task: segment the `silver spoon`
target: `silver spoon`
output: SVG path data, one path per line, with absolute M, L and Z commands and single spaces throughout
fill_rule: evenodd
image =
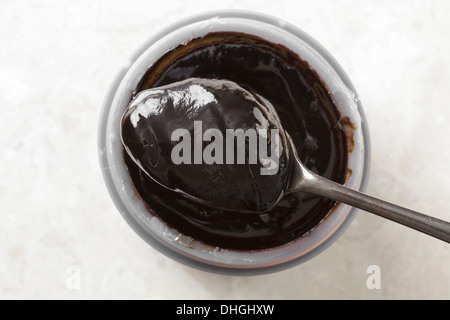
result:
M 288 136 L 290 152 L 295 160 L 286 194 L 297 192 L 303 192 L 310 193 L 348 204 L 352 206 L 372 213 L 429 235 L 444 241 L 450 244 L 450 223 L 436 218 L 413 211 L 384 201 L 354 190 L 324 178 L 312 172 L 303 165 L 299 158 L 291 138 Z
M 173 187 L 166 180 L 162 181 L 150 174 L 163 170 L 156 165 L 170 161 L 161 156 L 155 165 L 149 160 L 154 157 L 149 155 L 145 140 L 151 141 L 158 138 L 150 126 L 166 126 L 167 123 L 151 119 L 161 111 L 171 109 L 166 106 L 168 99 L 164 98 L 168 91 L 179 90 L 192 85 L 199 87 L 212 96 L 218 90 L 227 90 L 244 102 L 253 101 L 255 107 L 270 115 L 270 119 L 280 132 L 285 132 L 286 138 L 284 149 L 293 163 L 290 167 L 287 183 L 280 192 L 278 200 L 274 199 L 268 208 L 255 208 L 267 210 L 274 207 L 281 198 L 287 194 L 298 192 L 310 193 L 348 204 L 404 225 L 447 242 L 450 243 L 450 223 L 383 201 L 351 189 L 315 174 L 306 168 L 299 159 L 296 148 L 289 135 L 282 126 L 275 109 L 270 102 L 260 96 L 247 91 L 231 81 L 193 78 L 166 86 L 142 92 L 130 105 L 126 111 L 122 120 L 122 127 L 126 124 L 131 128 L 137 131 L 135 135 L 124 138 L 122 129 L 122 139 L 126 150 L 144 172 L 163 186 L 175 191 Z M 233 107 L 226 100 L 223 104 L 219 101 L 205 103 L 196 107 L 196 113 L 188 112 L 192 103 L 186 103 L 179 99 L 175 109 L 178 119 L 185 117 L 193 122 L 192 114 L 199 114 L 200 120 L 203 113 L 197 112 L 202 109 L 215 108 L 223 111 Z M 246 212 L 247 201 L 239 202 L 237 206 L 235 202 L 230 203 L 228 199 L 218 208 Z M 208 202 L 176 187 L 176 192 L 180 192 L 191 200 L 216 207 L 215 203 Z M 153 113 L 148 111 L 150 107 L 145 107 L 145 103 L 150 98 L 158 102 L 160 107 L 155 109 Z M 181 95 L 190 101 L 196 101 L 196 97 L 192 96 L 192 90 L 188 90 Z M 147 119 L 151 125 L 148 126 L 144 123 L 142 128 L 136 124 L 141 118 Z M 239 197 L 239 188 L 232 188 L 227 190 L 230 196 L 234 191 Z M 128 147 L 126 140 L 131 146 L 137 143 L 141 147 L 133 149 L 136 154 Z M 212 119 L 209 112 L 205 112 L 208 121 L 221 121 L 221 119 Z M 134 114 L 136 123 L 132 125 Z M 157 132 L 167 133 L 166 129 Z M 215 190 L 210 196 L 215 196 Z M 171 171 L 172 176 L 177 174 Z M 237 124 L 242 124 L 238 120 Z

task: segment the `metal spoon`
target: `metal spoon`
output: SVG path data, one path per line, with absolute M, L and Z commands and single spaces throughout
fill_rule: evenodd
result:
M 299 159 L 296 149 L 290 137 L 288 135 L 289 147 L 294 161 L 292 169 L 291 178 L 286 193 L 303 192 L 310 193 L 348 204 L 352 206 L 372 213 L 429 235 L 444 241 L 450 244 L 450 223 L 445 221 L 413 211 L 381 200 L 351 189 L 322 177 L 308 170 Z
M 220 110 L 223 115 L 225 111 L 237 113 L 234 105 L 230 104 L 231 99 L 216 100 L 214 94 L 218 90 L 224 94 L 224 90 L 230 95 L 237 95 L 233 101 L 242 102 L 241 106 L 248 105 L 252 101 L 251 107 L 260 110 L 260 114 L 267 114 L 266 122 L 270 118 L 279 131 L 285 133 L 286 139 L 283 143 L 283 149 L 289 156 L 292 162 L 289 166 L 287 184 L 277 190 L 279 198 L 271 196 L 267 200 L 268 204 L 260 207 L 255 204 L 250 212 L 263 212 L 274 207 L 284 195 L 296 192 L 306 192 L 332 199 L 373 213 L 450 243 L 450 223 L 383 201 L 353 190 L 324 178 L 313 173 L 305 167 L 299 159 L 296 148 L 288 134 L 283 128 L 275 109 L 269 101 L 258 95 L 247 91 L 231 81 L 193 78 L 162 87 L 144 91 L 130 104 L 123 117 L 121 131 L 123 144 L 129 154 L 140 168 L 157 182 L 169 189 L 180 193 L 194 201 L 222 209 L 235 210 L 242 212 L 249 211 L 248 205 L 251 199 L 246 198 L 241 201 L 229 201 L 230 198 L 240 199 L 240 188 L 233 186 L 227 189 L 227 195 L 226 199 L 217 198 L 217 193 L 213 187 L 207 199 L 212 198 L 217 201 L 208 201 L 198 196 L 197 189 L 191 187 L 187 190 L 181 190 L 176 186 L 171 185 L 167 179 L 158 177 L 168 169 L 161 164 L 170 163 L 171 159 L 163 156 L 158 148 L 148 146 L 148 142 L 153 140 L 170 141 L 164 134 L 168 134 L 168 130 L 155 130 L 160 126 L 166 126 L 168 122 L 162 122 L 154 117 L 165 111 L 172 110 L 171 116 L 176 115 L 176 124 L 181 119 L 187 118 L 188 123 L 205 118 L 209 122 L 223 122 L 220 116 L 212 119 L 211 114 L 219 114 L 215 112 L 198 112 L 202 109 L 209 109 Z M 171 91 L 182 90 L 174 96 L 182 96 L 189 101 L 197 101 L 198 97 L 192 96 L 192 92 L 197 92 L 199 87 L 208 96 L 214 97 L 210 102 L 195 106 L 197 112 L 190 112 L 191 103 L 186 103 L 181 99 L 170 100 L 172 109 L 166 105 L 169 100 L 167 96 Z M 169 176 L 177 176 L 176 181 L 183 181 L 181 169 L 175 166 Z M 206 175 L 200 171 L 196 171 L 199 182 L 210 177 L 209 170 Z M 226 171 L 226 165 L 222 175 L 234 173 L 237 179 L 242 171 Z M 156 109 L 144 104 L 150 99 L 160 106 Z M 235 120 L 235 126 L 239 127 L 250 120 L 246 118 L 241 121 Z M 123 135 L 125 125 L 131 128 L 130 135 Z M 184 90 L 191 85 L 197 86 L 197 90 Z M 190 186 L 194 180 L 186 180 L 184 186 Z M 155 157 L 159 160 L 154 163 L 150 160 Z M 163 155 L 171 155 L 170 150 Z M 250 121 L 261 121 L 255 118 Z M 200 189 L 205 190 L 203 183 Z M 164 178 L 169 174 L 162 174 Z M 192 195 L 190 191 L 197 192 Z M 191 115 L 196 114 L 196 119 Z

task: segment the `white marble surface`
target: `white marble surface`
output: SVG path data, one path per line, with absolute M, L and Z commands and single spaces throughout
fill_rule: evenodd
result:
M 450 246 L 440 241 L 361 211 L 343 237 L 325 252 L 303 265 L 275 274 L 246 278 L 215 275 L 191 269 L 170 260 L 147 245 L 125 223 L 111 201 L 104 185 L 98 163 L 96 140 L 98 117 L 104 95 L 118 68 L 138 45 L 159 27 L 190 14 L 210 9 L 227 8 L 255 9 L 278 16 L 302 28 L 329 49 L 348 73 L 360 95 L 369 121 L 373 147 L 372 172 L 368 192 L 373 195 L 450 221 L 450 89 L 450 1 L 335 1 L 277 1 L 263 0 L 151 1 L 12 1 L 2 0 L 0 4 L 0 112 L 0 298 L 112 299 L 116 298 L 263 299 L 450 299 Z M 381 290 L 369 290 L 366 285 L 368 265 L 379 265 L 381 272 Z M 74 275 L 80 275 L 79 289 Z

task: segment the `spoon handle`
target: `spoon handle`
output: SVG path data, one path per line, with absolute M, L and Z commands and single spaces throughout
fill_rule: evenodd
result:
M 450 223 L 445 221 L 413 211 L 384 201 L 354 190 L 353 190 L 308 171 L 304 173 L 304 179 L 301 188 L 303 192 L 311 193 L 345 203 L 375 214 L 401 224 L 419 231 L 444 241 L 450 244 Z

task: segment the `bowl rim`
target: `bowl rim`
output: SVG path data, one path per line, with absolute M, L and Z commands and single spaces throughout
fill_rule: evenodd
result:
M 109 166 L 106 150 L 108 116 L 115 94 L 128 70 L 136 61 L 150 46 L 170 33 L 184 26 L 217 17 L 224 18 L 239 18 L 256 20 L 279 27 L 281 22 L 282 28 L 303 40 L 309 45 L 330 64 L 342 81 L 356 95 L 356 90 L 345 72 L 335 59 L 325 48 L 309 35 L 297 27 L 276 17 L 254 11 L 242 10 L 213 10 L 187 17 L 169 25 L 152 34 L 130 57 L 128 63 L 122 67 L 115 77 L 107 92 L 100 114 L 98 132 L 98 152 L 101 169 L 105 183 L 112 200 L 124 219 L 137 234 L 155 249 L 176 261 L 193 268 L 215 273 L 230 275 L 257 275 L 271 273 L 286 269 L 307 261 L 325 250 L 341 236 L 351 223 L 359 209 L 351 208 L 346 218 L 334 233 L 315 248 L 305 254 L 291 260 L 268 266 L 256 266 L 248 268 L 233 267 L 202 263 L 170 248 L 152 237 L 148 233 L 131 215 L 123 202 L 115 185 Z M 357 98 L 356 103 L 361 119 L 361 132 L 364 142 L 364 149 L 363 170 L 359 190 L 366 191 L 370 172 L 370 156 L 371 152 L 369 130 L 361 102 Z

